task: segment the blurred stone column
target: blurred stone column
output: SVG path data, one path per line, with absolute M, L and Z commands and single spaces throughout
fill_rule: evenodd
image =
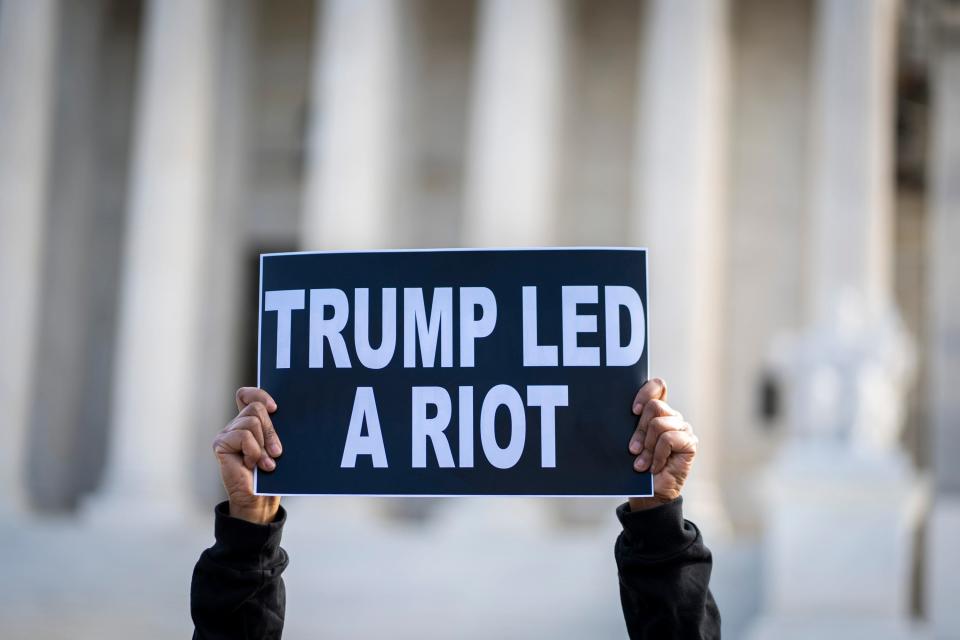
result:
M 928 401 L 936 491 L 928 534 L 926 564 L 928 613 L 936 638 L 954 637 L 960 627 L 960 608 L 956 605 L 960 590 L 960 550 L 956 542 L 960 537 L 960 398 L 957 387 L 960 382 L 960 226 L 960 8 L 955 3 L 941 2 L 934 5 L 938 23 L 931 71 L 932 112 L 929 139 L 931 143 L 929 190 L 928 279 L 929 326 L 928 337 Z
M 314 36 L 313 63 L 301 246 L 304 250 L 339 249 L 367 250 L 389 248 L 395 244 L 395 229 L 404 222 L 398 219 L 398 144 L 400 119 L 401 32 L 408 4 L 389 0 L 327 0 L 318 5 Z M 388 502 L 348 498 L 327 498 L 323 503 L 304 501 L 297 510 L 312 522 L 344 522 L 353 516 L 363 522 L 391 509 Z
M 400 61 L 399 32 L 405 4 L 386 0 L 326 0 L 318 11 L 314 45 L 312 86 L 302 243 L 303 249 L 364 249 L 383 248 L 392 244 L 391 224 L 395 224 L 396 147 L 399 100 L 397 83 Z
M 146 4 L 134 136 L 129 213 L 123 267 L 119 331 L 113 395 L 110 449 L 103 492 L 95 497 L 94 515 L 166 521 L 179 521 L 191 508 L 194 481 L 191 431 L 196 396 L 205 392 L 196 373 L 203 358 L 199 321 L 203 305 L 202 252 L 217 249 L 204 241 L 211 196 L 211 134 L 214 121 L 215 64 L 220 22 L 218 0 L 152 0 Z
M 534 246 L 548 244 L 555 237 L 557 220 L 556 186 L 562 106 L 562 81 L 566 4 L 552 0 L 483 0 L 479 6 L 478 31 L 467 154 L 464 243 L 474 246 Z
M 6 0 L 0 3 L 0 337 L 0 404 L 4 409 L 3 444 L 0 448 L 0 514 L 22 512 L 28 504 L 24 468 L 27 452 L 26 431 L 33 381 L 37 312 L 40 307 L 39 286 L 48 173 L 57 31 L 57 2 L 53 0 L 21 2 Z
M 556 198 L 561 115 L 567 3 L 550 0 L 481 0 L 478 5 L 477 27 L 466 155 L 464 219 L 462 245 L 479 247 L 534 246 L 550 245 L 556 236 L 559 213 Z M 551 515 L 566 519 L 580 519 L 581 506 L 570 501 L 552 502 L 547 510 L 541 500 L 520 498 L 462 500 L 448 505 L 443 526 L 456 530 L 534 530 L 545 525 Z
M 722 411 L 719 401 L 725 383 L 719 360 L 722 333 L 720 308 L 723 303 L 724 194 L 729 41 L 727 2 L 712 0 L 654 0 L 645 6 L 638 103 L 637 168 L 633 244 L 649 247 L 649 328 L 652 347 L 650 355 L 650 374 L 667 380 L 669 401 L 692 423 L 701 442 L 694 473 L 685 491 L 685 513 L 712 537 L 728 532 L 729 524 L 718 487 L 719 433 Z
M 915 538 L 924 506 L 924 489 L 899 445 L 905 394 L 911 380 L 913 353 L 893 301 L 891 264 L 893 250 L 892 217 L 895 53 L 898 1 L 819 0 L 815 19 L 812 110 L 811 207 L 807 238 L 808 291 L 806 328 L 777 345 L 787 393 L 790 434 L 770 469 L 765 548 L 765 613 L 753 631 L 756 638 L 784 638 L 784 628 L 798 637 L 904 637 L 911 633 L 910 608 Z
M 808 245 L 810 321 L 816 324 L 833 321 L 838 307 L 852 302 L 878 309 L 892 304 L 892 197 L 894 94 L 897 0 L 860 1 L 822 0 L 818 3 L 814 53 L 814 78 L 811 221 Z
M 92 424 L 85 421 L 90 389 L 84 383 L 89 380 L 92 361 L 89 340 L 91 324 L 104 315 L 90 290 L 96 264 L 103 259 L 95 240 L 105 234 L 96 216 L 103 154 L 97 117 L 105 108 L 104 89 L 100 67 L 103 56 L 105 0 L 72 0 L 60 6 L 57 64 L 58 75 L 53 120 L 53 154 L 48 165 L 49 192 L 46 200 L 42 295 L 37 311 L 33 385 L 40 392 L 33 395 L 28 423 L 30 460 L 27 475 L 32 501 L 38 510 L 64 510 L 74 506 L 93 470 L 102 466 L 102 446 L 84 446 L 106 432 L 102 422 Z M 98 456 L 91 466 L 90 456 Z
M 201 468 L 199 498 L 213 504 L 219 500 L 223 490 L 216 459 L 210 453 L 210 445 L 215 433 L 237 413 L 233 398 L 237 385 L 255 385 L 255 380 L 246 379 L 244 349 L 238 349 L 238 343 L 247 348 L 247 335 L 240 335 L 244 323 L 239 318 L 255 316 L 253 307 L 258 286 L 257 277 L 247 279 L 250 257 L 246 255 L 254 187 L 252 170 L 254 119 L 251 112 L 254 106 L 253 80 L 256 72 L 257 52 L 255 48 L 257 24 L 271 8 L 254 0 L 231 0 L 221 19 L 216 79 L 217 116 L 213 125 L 215 167 L 211 169 L 212 193 L 208 225 L 217 232 L 210 240 L 211 250 L 204 252 L 203 285 L 207 288 L 203 297 L 202 326 L 204 357 L 200 374 L 204 383 L 196 408 L 196 432 L 190 436 Z

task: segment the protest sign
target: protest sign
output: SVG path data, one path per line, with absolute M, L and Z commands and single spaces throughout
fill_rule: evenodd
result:
M 256 471 L 256 493 L 274 495 L 417 495 L 640 496 L 653 494 L 651 474 L 634 472 L 627 445 L 636 423 L 630 403 L 648 374 L 646 263 L 645 249 L 444 250 L 266 254 L 261 256 L 258 382 L 279 404 L 272 419 L 285 448 L 274 472 Z

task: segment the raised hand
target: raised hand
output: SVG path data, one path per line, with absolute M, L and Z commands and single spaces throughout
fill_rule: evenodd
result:
M 254 495 L 253 470 L 258 466 L 263 471 L 269 472 L 276 468 L 276 458 L 282 454 L 282 446 L 269 415 L 278 409 L 276 403 L 266 391 L 253 387 L 241 387 L 235 395 L 239 414 L 214 438 L 213 449 L 218 460 L 222 482 L 228 495 L 231 516 L 261 524 L 272 522 L 276 516 L 280 502 L 280 497 Z
M 690 472 L 697 452 L 698 440 L 689 423 L 685 422 L 683 416 L 667 403 L 667 385 L 660 377 L 648 380 L 640 389 L 633 402 L 633 413 L 639 417 L 637 426 L 628 446 L 630 453 L 634 455 L 634 469 L 639 472 L 649 471 L 653 474 L 654 496 L 645 498 L 629 498 L 630 508 L 634 511 L 653 507 L 673 500 L 680 496 L 684 484 Z

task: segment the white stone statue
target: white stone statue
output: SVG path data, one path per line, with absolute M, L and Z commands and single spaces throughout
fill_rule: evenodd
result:
M 913 375 L 915 360 L 913 345 L 893 307 L 870 308 L 856 292 L 847 291 L 838 297 L 831 315 L 801 333 L 781 337 L 773 344 L 772 359 L 783 380 L 791 433 L 797 437 L 825 442 L 835 441 L 869 457 L 899 449 L 897 442 L 904 417 L 905 394 Z

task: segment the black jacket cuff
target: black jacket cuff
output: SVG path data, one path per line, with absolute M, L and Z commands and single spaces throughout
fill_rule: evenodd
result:
M 228 559 L 234 562 L 259 563 L 261 558 L 271 558 L 277 555 L 281 542 L 282 532 L 286 519 L 286 512 L 281 505 L 273 522 L 266 524 L 257 524 L 229 515 L 229 503 L 225 501 L 215 506 L 215 535 L 216 543 L 211 550 L 220 559 Z
M 627 547 L 631 553 L 644 556 L 666 556 L 681 552 L 697 539 L 699 532 L 694 524 L 684 520 L 682 513 L 682 496 L 675 500 L 652 508 L 634 512 L 630 510 L 629 503 L 623 503 L 616 509 L 617 516 L 623 528 L 621 543 Z

